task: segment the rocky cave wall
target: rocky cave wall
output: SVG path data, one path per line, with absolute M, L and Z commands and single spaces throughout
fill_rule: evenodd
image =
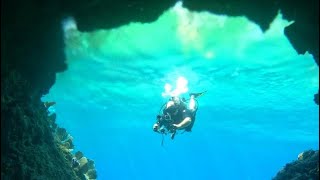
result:
M 140 22 L 151 22 L 157 19 L 162 12 L 173 6 L 178 1 L 168 0 L 155 1 L 145 0 L 119 0 L 115 1 L 107 0 L 67 0 L 63 1 L 35 0 L 26 1 L 20 0 L 1 0 L 1 86 L 13 83 L 14 79 L 10 78 L 13 71 L 28 84 L 27 88 L 21 88 L 17 90 L 10 90 L 10 97 L 19 98 L 22 94 L 23 99 L 15 99 L 14 104 L 6 109 L 1 108 L 1 114 L 5 114 L 9 111 L 17 111 L 18 107 L 22 107 L 30 102 L 41 112 L 40 97 L 48 92 L 50 88 L 54 83 L 56 73 L 67 69 L 64 51 L 63 33 L 61 27 L 61 19 L 68 16 L 72 16 L 76 19 L 79 31 L 90 31 L 102 28 L 106 29 L 120 26 L 133 21 Z M 215 13 L 233 16 L 244 15 L 260 26 L 262 30 L 266 30 L 279 9 L 286 19 L 296 21 L 291 25 L 284 30 L 286 35 L 298 53 L 302 54 L 307 51 L 312 54 L 318 65 L 319 59 L 319 0 L 313 0 L 258 0 L 201 0 L 186 0 L 182 3 L 190 10 L 201 11 L 206 10 Z M 36 128 L 23 135 L 28 137 L 12 138 L 12 133 L 16 131 L 18 124 L 15 116 L 1 116 L 1 163 L 4 163 L 3 159 L 13 161 L 18 161 L 9 156 L 8 142 L 14 141 L 16 145 L 24 143 L 25 139 L 37 137 L 41 142 L 50 144 L 51 134 L 46 133 L 46 128 Z M 21 131 L 28 131 L 28 127 L 36 127 L 40 125 L 27 118 L 27 126 L 22 127 Z M 1 88 L 1 107 L 6 106 L 5 95 L 9 89 Z M 34 114 L 38 111 L 22 112 L 22 118 L 25 112 L 29 118 L 40 118 Z M 12 171 L 4 172 L 2 167 L 1 174 L 10 177 Z M 69 170 L 63 169 L 65 176 L 72 176 Z M 39 143 L 29 143 L 34 148 L 40 147 Z M 37 169 L 37 163 L 30 163 L 25 166 L 32 166 Z M 23 157 L 23 152 L 16 152 L 18 157 Z M 58 167 L 60 161 L 51 162 Z M 318 105 L 318 95 L 315 95 L 315 101 Z M 50 125 L 43 122 L 42 127 Z M 56 151 L 49 148 L 48 151 Z M 23 167 L 27 171 L 29 167 Z M 43 134 L 47 136 L 38 136 Z M 61 173 L 61 170 L 56 172 Z

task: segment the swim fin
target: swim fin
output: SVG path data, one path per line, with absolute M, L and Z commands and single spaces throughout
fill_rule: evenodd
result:
M 208 91 L 203 91 L 205 92 L 197 93 L 190 93 L 189 96 L 192 96 L 193 94 L 194 98 L 197 98 L 201 96 Z

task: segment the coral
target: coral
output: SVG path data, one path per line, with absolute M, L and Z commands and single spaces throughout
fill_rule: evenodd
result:
M 96 179 L 97 177 L 97 173 L 95 169 L 94 162 L 94 161 L 87 158 L 83 156 L 82 152 L 78 151 L 77 151 L 74 156 L 73 158 L 74 166 L 73 166 L 75 171 L 78 176 L 79 177 L 83 179 Z
M 55 140 L 59 147 L 63 153 L 65 158 L 70 164 L 78 178 L 82 180 L 95 179 L 97 178 L 97 173 L 95 169 L 94 162 L 94 161 L 89 159 L 85 157 L 81 151 L 77 151 L 76 153 L 72 154 L 73 148 L 74 148 L 73 141 L 73 137 L 69 134 L 67 133 L 66 129 L 58 127 L 56 131 L 52 131 L 54 132 Z M 89 170 L 91 172 L 88 174 Z
M 97 173 L 95 169 L 94 162 L 94 161 L 89 159 L 85 157 L 81 151 L 77 151 L 76 153 L 72 154 L 73 148 L 74 148 L 73 141 L 73 137 L 63 128 L 58 127 L 56 131 L 52 131 L 54 132 L 55 140 L 61 150 L 64 154 L 65 159 L 67 159 L 70 163 L 70 165 L 73 169 L 78 178 L 82 180 L 92 179 L 96 179 L 97 177 Z

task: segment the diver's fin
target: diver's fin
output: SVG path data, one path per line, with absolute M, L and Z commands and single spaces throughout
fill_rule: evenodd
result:
M 201 96 L 208 91 L 204 91 L 200 93 L 190 93 L 189 96 L 192 96 L 193 94 L 194 98 L 197 98 Z

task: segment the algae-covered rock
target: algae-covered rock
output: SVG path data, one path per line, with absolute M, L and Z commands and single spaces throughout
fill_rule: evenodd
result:
M 308 150 L 308 151 L 303 152 L 298 155 L 298 160 L 295 161 L 287 164 L 286 165 L 281 171 L 277 173 L 276 177 L 273 178 L 273 180 L 294 180 L 292 179 L 299 180 L 314 180 L 319 179 L 319 152 L 317 149 L 316 151 L 312 150 Z
M 70 162 L 65 158 L 65 154 L 54 140 L 52 131 L 48 118 L 49 118 L 46 110 L 41 102 L 40 97 L 30 91 L 29 86 L 23 79 L 16 74 L 10 75 L 10 73 L 6 75 L 7 79 L 1 82 L 1 128 L 5 131 L 1 131 L 1 179 L 70 179 L 74 180 L 79 179 L 76 175 L 74 171 L 70 166 Z
M 83 157 L 83 154 L 79 151 L 74 155 L 70 152 L 74 149 L 73 137 L 67 133 L 66 129 L 59 127 L 56 123 L 56 113 L 48 114 L 47 110 L 43 105 L 39 97 L 34 99 L 34 94 L 30 94 L 27 85 L 17 74 L 12 74 L 11 78 L 1 83 L 1 111 L 2 119 L 6 120 L 3 128 L 7 131 L 2 131 L 2 152 L 4 154 L 1 158 L 1 179 L 62 179 L 83 180 L 88 179 L 85 174 L 90 170 L 89 176 L 94 178 L 94 166 L 93 161 Z M 74 167 L 72 159 L 76 156 L 79 160 L 79 167 Z

